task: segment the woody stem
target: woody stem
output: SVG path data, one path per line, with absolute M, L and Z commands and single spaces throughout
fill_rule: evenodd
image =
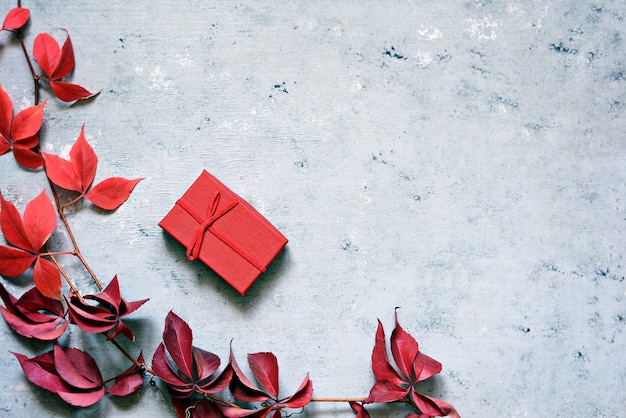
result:
M 22 36 L 19 30 L 13 32 L 18 39 L 20 44 L 27 63 L 34 82 L 34 99 L 35 105 L 39 104 L 39 77 L 36 73 L 31 61 Z M 18 7 L 20 7 L 19 2 L 18 3 Z
M 50 258 L 66 281 L 68 285 L 71 289 L 74 294 L 80 299 L 82 299 L 82 297 L 80 293 L 71 280 L 63 268 L 59 263 L 54 255 L 55 254 L 47 254 Z M 50 253 L 49 249 L 45 246 L 46 252 Z
M 362 402 L 366 399 L 365 397 L 357 398 L 338 398 L 322 397 L 320 398 L 313 398 L 312 397 L 311 402 L 327 402 L 331 403 L 350 402 Z
M 144 363 L 142 363 L 134 357 L 123 347 L 114 339 L 109 339 L 114 346 L 126 357 L 138 367 L 142 369 L 146 372 L 154 375 L 154 372 Z
M 74 253 L 79 259 L 96 285 L 99 291 L 102 291 L 103 287 L 97 277 L 84 258 L 81 253 L 74 235 L 70 225 L 65 216 L 63 208 L 60 203 L 55 187 L 51 180 L 47 174 L 47 170 L 44 159 L 44 168 L 53 196 L 57 210 L 61 219 L 64 224 L 69 236 L 72 243 L 74 249 Z

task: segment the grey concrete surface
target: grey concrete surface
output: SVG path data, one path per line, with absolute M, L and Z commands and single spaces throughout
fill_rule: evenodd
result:
M 293 391 L 305 374 L 310 373 L 317 397 L 365 397 L 374 381 L 369 362 L 378 317 L 391 331 L 395 306 L 405 329 L 417 338 L 423 351 L 443 362 L 444 372 L 424 387 L 426 391 L 455 405 L 463 417 L 624 417 L 626 406 L 625 158 L 626 106 L 625 3 L 621 1 L 334 1 L 254 2 L 87 1 L 58 2 L 26 0 L 33 14 L 25 35 L 29 49 L 36 34 L 45 31 L 63 41 L 65 27 L 71 34 L 78 64 L 71 80 L 103 93 L 93 101 L 68 107 L 43 92 L 48 101 L 42 149 L 66 156 L 82 125 L 100 158 L 97 180 L 115 175 L 144 178 L 126 204 L 110 215 L 81 204 L 69 216 L 86 258 L 105 282 L 118 273 L 126 299 L 151 298 L 129 321 L 138 336 L 132 351 L 142 349 L 149 359 L 159 343 L 166 313 L 172 309 L 194 328 L 194 344 L 227 358 L 230 339 L 241 363 L 247 352 L 273 351 L 279 359 L 285 392 Z M 201 264 L 187 262 L 184 250 L 158 228 L 157 223 L 204 168 L 208 170 L 263 213 L 291 242 L 247 296 L 241 297 Z M 68 416 L 77 417 L 174 416 L 154 387 L 123 400 L 106 398 L 91 408 L 76 410 L 27 382 L 9 350 L 35 355 L 48 347 L 17 337 L 2 320 L 0 324 L 0 417 Z M 0 81 L 19 108 L 32 104 L 32 85 L 17 44 L 5 33 L 0 34 Z M 46 187 L 42 173 L 18 169 L 11 155 L 0 156 L 0 191 L 20 207 Z M 86 336 L 73 329 L 63 342 L 88 347 L 107 372 L 127 367 L 119 355 L 98 336 Z M 346 404 L 315 404 L 305 410 L 304 417 L 353 417 Z M 89 289 L 88 279 L 72 260 L 66 260 L 79 285 Z M 29 280 L 2 280 L 17 295 L 25 290 Z M 406 416 L 405 409 L 373 409 L 373 416 Z M 60 248 L 68 240 L 61 229 L 52 238 Z M 15 2 L 3 1 L 0 12 L 3 17 Z

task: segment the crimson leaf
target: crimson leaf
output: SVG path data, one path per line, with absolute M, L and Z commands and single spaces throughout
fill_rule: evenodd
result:
M 18 333 L 26 337 L 42 340 L 54 340 L 61 336 L 67 327 L 68 323 L 65 317 L 65 313 L 62 305 L 59 301 L 45 297 L 35 287 L 24 293 L 18 300 L 10 294 L 0 282 L 0 296 L 5 304 L 5 308 L 0 308 L 2 314 L 9 325 Z
M 10 10 L 5 19 L 2 26 L 2 30 L 13 29 L 20 29 L 25 25 L 29 18 L 30 14 L 29 9 L 17 7 Z

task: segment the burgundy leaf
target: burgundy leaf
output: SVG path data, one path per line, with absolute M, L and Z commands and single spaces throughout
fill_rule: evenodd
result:
M 234 377 L 231 383 L 230 390 L 234 397 L 245 402 L 261 402 L 270 399 L 270 396 L 261 390 L 247 378 L 238 365 L 236 361 L 231 346 L 231 350 L 229 364 L 234 373 Z
M 312 397 L 313 391 L 313 386 L 308 374 L 307 374 L 299 387 L 296 391 L 294 395 L 282 401 L 281 400 L 281 404 L 288 408 L 301 408 L 310 403 Z
M 391 365 L 387 356 L 387 348 L 386 346 L 384 329 L 382 324 L 379 319 L 376 335 L 374 348 L 372 354 L 372 369 L 374 374 L 378 380 L 386 380 L 398 384 L 403 383 L 403 380 Z
M 23 371 L 29 381 L 36 385 L 54 393 L 58 393 L 60 391 L 66 391 L 69 389 L 65 382 L 56 374 L 53 367 L 54 363 L 53 351 L 48 352 L 30 359 L 21 354 L 13 352 L 12 353 L 18 360 Z
M 402 400 L 414 406 L 423 416 L 442 416 L 448 413 L 457 413 L 453 406 L 434 398 L 428 397 L 417 392 L 416 386 L 419 382 L 428 378 L 441 371 L 441 363 L 419 352 L 418 342 L 400 326 L 396 315 L 396 323 L 391 338 L 391 350 L 396 364 L 405 376 L 400 376 L 389 362 L 386 352 L 386 347 L 384 331 L 381 322 L 379 321 L 372 358 L 372 368 L 376 377 L 376 381 L 364 403 L 376 403 L 393 402 Z M 417 417 L 422 415 L 408 414 Z
M 143 385 L 144 377 L 144 373 L 143 369 L 134 364 L 130 368 L 115 378 L 114 383 L 110 388 L 106 389 L 111 395 L 120 397 L 129 395 L 137 390 Z M 142 364 L 144 363 L 143 355 L 140 353 L 137 361 Z
M 5 19 L 2 26 L 2 29 L 21 29 L 25 25 L 29 18 L 30 14 L 29 9 L 17 7 L 10 10 Z
M 175 364 L 186 377 L 193 377 L 192 336 L 192 331 L 188 324 L 174 313 L 170 311 L 166 318 L 163 336 L 164 345 Z
M 229 418 L 264 418 L 268 416 L 272 411 L 272 406 L 268 406 L 260 409 L 247 409 L 234 407 L 224 406 L 219 406 L 224 415 Z M 280 410 L 275 412 L 278 413 L 280 418 Z
M 41 340 L 53 340 L 62 335 L 68 325 L 62 305 L 59 301 L 44 297 L 36 288 L 32 288 L 21 296 L 19 300 L 9 294 L 0 282 L 0 295 L 4 303 L 6 308 L 0 308 L 4 317 L 7 322 L 15 331 L 24 336 L 30 338 L 35 338 Z
M 54 361 L 55 367 L 59 375 L 65 382 L 74 387 L 82 389 L 95 389 L 103 385 L 102 379 L 98 372 L 94 377 L 92 370 L 98 370 L 97 366 L 91 357 L 79 350 L 75 349 L 69 349 L 65 351 L 59 346 L 55 344 L 54 349 Z M 86 376 L 82 373 L 89 374 Z M 70 360 L 70 354 L 72 357 Z
M 418 352 L 413 363 L 413 372 L 416 377 L 416 381 L 421 381 L 441 372 L 442 368 L 442 364 L 436 360 L 420 352 Z
M 221 362 L 218 356 L 214 354 L 198 348 L 193 347 L 193 352 L 194 362 L 196 370 L 198 381 L 202 381 L 210 377 L 219 367 Z
M 396 318 L 396 324 L 391 336 L 390 342 L 392 355 L 396 364 L 405 377 L 410 377 L 411 375 L 413 361 L 415 358 L 419 350 L 417 341 L 401 327 Z
M 352 401 L 349 402 L 351 408 L 356 414 L 356 418 L 370 418 L 370 416 L 363 405 L 359 403 Z
M 95 205 L 106 210 L 113 210 L 117 208 L 127 200 L 137 183 L 142 180 L 141 178 L 132 180 L 119 177 L 111 177 L 102 181 L 93 187 L 85 196 Z
M 279 371 L 277 359 L 273 353 L 267 352 L 260 352 L 262 353 L 248 354 L 248 361 L 253 374 L 257 380 L 274 398 L 278 398 L 279 384 L 278 379 Z
M 26 271 L 33 263 L 38 258 L 32 254 L 17 248 L 5 246 L 0 246 L 0 274 L 9 277 L 17 277 Z
M 61 291 L 62 286 L 59 271 L 53 263 L 45 259 L 38 257 L 33 270 L 34 283 L 38 290 L 46 297 L 58 300 L 62 300 Z
M 99 401 L 103 397 L 105 393 L 104 387 L 92 392 L 68 392 L 60 391 L 56 393 L 66 402 L 74 406 L 81 407 L 87 407 L 92 405 Z
M 191 393 L 193 389 L 189 382 L 181 378 L 172 367 L 166 355 L 164 343 L 160 343 L 153 356 L 152 363 L 152 369 L 156 376 L 164 382 L 170 387 L 174 387 L 180 390 L 184 390 L 184 397 Z
M 149 299 L 128 303 L 121 296 L 117 275 L 102 292 L 92 295 L 85 295 L 82 299 L 72 295 L 68 303 L 68 310 L 72 321 L 84 331 L 90 333 L 101 333 L 113 330 L 113 333 L 109 337 L 111 340 L 120 334 L 126 336 L 129 340 L 134 341 L 134 336 L 132 332 L 122 321 L 122 317 L 126 316 L 145 303 Z M 135 307 L 133 310 L 127 310 L 129 306 Z M 87 303 L 92 300 L 94 303 Z

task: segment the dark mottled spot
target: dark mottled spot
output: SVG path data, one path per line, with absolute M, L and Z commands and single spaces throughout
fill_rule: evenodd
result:
M 578 49 L 570 48 L 564 45 L 562 41 L 558 43 L 560 44 L 551 43 L 550 45 L 550 49 L 554 51 L 559 53 L 575 55 L 578 54 Z
M 405 56 L 397 52 L 394 46 L 391 46 L 390 49 L 385 49 L 382 55 L 386 55 L 392 58 L 400 60 L 405 60 L 408 58 Z
M 529 333 L 530 332 L 530 328 L 528 327 L 524 327 L 520 326 L 519 329 L 521 331 L 525 333 Z
M 355 252 L 359 251 L 359 250 L 358 246 L 354 245 L 350 240 L 346 239 L 344 239 L 341 244 L 341 249 L 345 251 L 355 251 Z

